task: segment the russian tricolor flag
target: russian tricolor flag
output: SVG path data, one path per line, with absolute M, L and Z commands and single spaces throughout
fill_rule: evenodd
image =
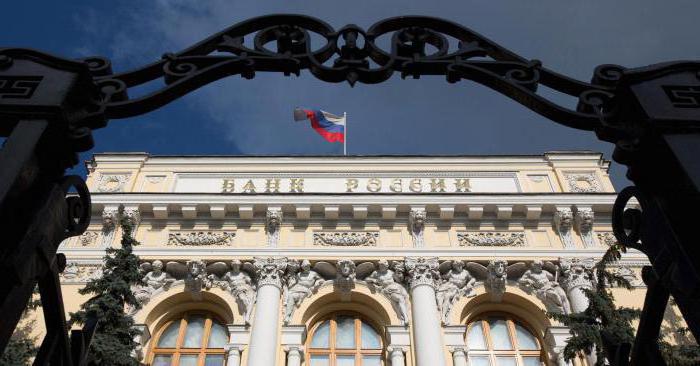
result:
M 345 130 L 346 120 L 345 116 L 341 117 L 332 114 L 321 110 L 315 110 L 296 108 L 294 111 L 294 117 L 295 121 L 300 121 L 308 119 L 316 132 L 329 142 L 338 142 L 345 143 Z

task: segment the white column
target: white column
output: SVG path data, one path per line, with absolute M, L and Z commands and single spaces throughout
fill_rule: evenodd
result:
M 287 361 L 286 366 L 300 366 L 302 358 L 303 351 L 303 347 L 299 346 L 286 346 L 285 350 L 287 354 Z
M 300 366 L 303 359 L 303 353 L 304 349 L 302 345 L 304 344 L 306 337 L 306 327 L 303 325 L 289 325 L 283 327 L 281 333 L 281 345 L 287 354 L 286 363 L 287 366 Z
M 225 350 L 227 353 L 227 359 L 226 366 L 240 366 L 241 362 L 241 354 L 244 348 L 248 345 L 250 336 L 249 333 L 248 326 L 244 325 L 228 324 L 229 336 L 229 343 L 225 346 Z
M 465 349 L 463 348 L 452 348 L 450 351 L 452 352 L 453 362 L 453 366 L 467 366 L 467 353 Z
M 596 261 L 594 258 L 560 258 L 561 276 L 559 281 L 563 288 L 566 292 L 569 300 L 572 313 L 577 313 L 585 311 L 589 305 L 589 300 L 582 289 L 593 290 L 593 271 Z
M 257 300 L 252 327 L 248 358 L 248 366 L 268 365 L 275 366 L 276 352 L 278 344 L 278 328 L 280 321 L 280 299 L 282 288 L 282 276 L 286 268 L 287 258 L 255 258 L 254 263 L 258 280 Z
M 436 300 L 435 289 L 436 282 L 439 277 L 437 258 L 411 258 L 407 257 L 405 261 L 411 292 L 411 308 L 416 360 L 416 366 L 441 366 L 446 365 L 442 340 L 440 321 Z
M 389 353 L 390 359 L 390 366 L 405 366 L 405 355 L 404 355 L 406 351 L 405 347 L 397 346 L 390 346 L 386 348 Z

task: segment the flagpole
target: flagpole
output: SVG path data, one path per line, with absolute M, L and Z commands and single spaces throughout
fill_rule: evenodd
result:
M 345 129 L 343 149 L 344 156 L 347 156 L 347 146 L 348 130 L 346 114 L 346 112 L 344 112 Z

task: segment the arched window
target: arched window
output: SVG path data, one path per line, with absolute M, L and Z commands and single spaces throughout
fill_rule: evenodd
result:
M 308 354 L 309 366 L 383 366 L 383 344 L 382 337 L 370 323 L 355 314 L 348 314 L 342 313 L 332 315 L 317 323 L 311 332 L 306 349 Z
M 168 322 L 156 333 L 151 354 L 151 366 L 224 366 L 225 356 L 224 346 L 228 343 L 229 336 L 227 329 L 220 321 L 208 314 L 196 313 L 189 313 Z
M 470 323 L 467 332 L 467 341 L 470 366 L 539 366 L 543 365 L 542 349 L 539 340 L 528 328 L 518 321 L 506 316 L 487 316 Z

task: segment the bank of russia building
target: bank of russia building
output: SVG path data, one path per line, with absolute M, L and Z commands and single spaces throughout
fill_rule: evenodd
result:
M 319 365 L 403 366 L 566 365 L 560 355 L 569 330 L 546 316 L 544 311 L 579 312 L 588 306 L 582 289 L 591 287 L 591 267 L 613 240 L 610 218 L 615 193 L 607 173 L 609 162 L 593 152 L 551 152 L 535 156 L 251 157 L 153 156 L 146 154 L 97 154 L 89 164 L 87 183 L 93 193 L 93 220 L 87 232 L 62 244 L 69 262 L 61 277 L 67 311 L 74 311 L 85 298 L 76 293 L 88 279 L 99 276 L 104 247 L 119 246 L 119 210 L 136 225 L 135 237 L 142 243 L 137 248 L 146 285 L 134 290 L 144 306 L 132 313 L 139 328 L 140 358 L 149 365 Z M 644 291 L 639 271 L 646 262 L 641 254 L 629 253 L 613 269 L 631 280 L 634 290 L 612 289 L 621 305 L 641 307 Z M 574 365 L 584 365 L 586 360 L 575 360 Z

